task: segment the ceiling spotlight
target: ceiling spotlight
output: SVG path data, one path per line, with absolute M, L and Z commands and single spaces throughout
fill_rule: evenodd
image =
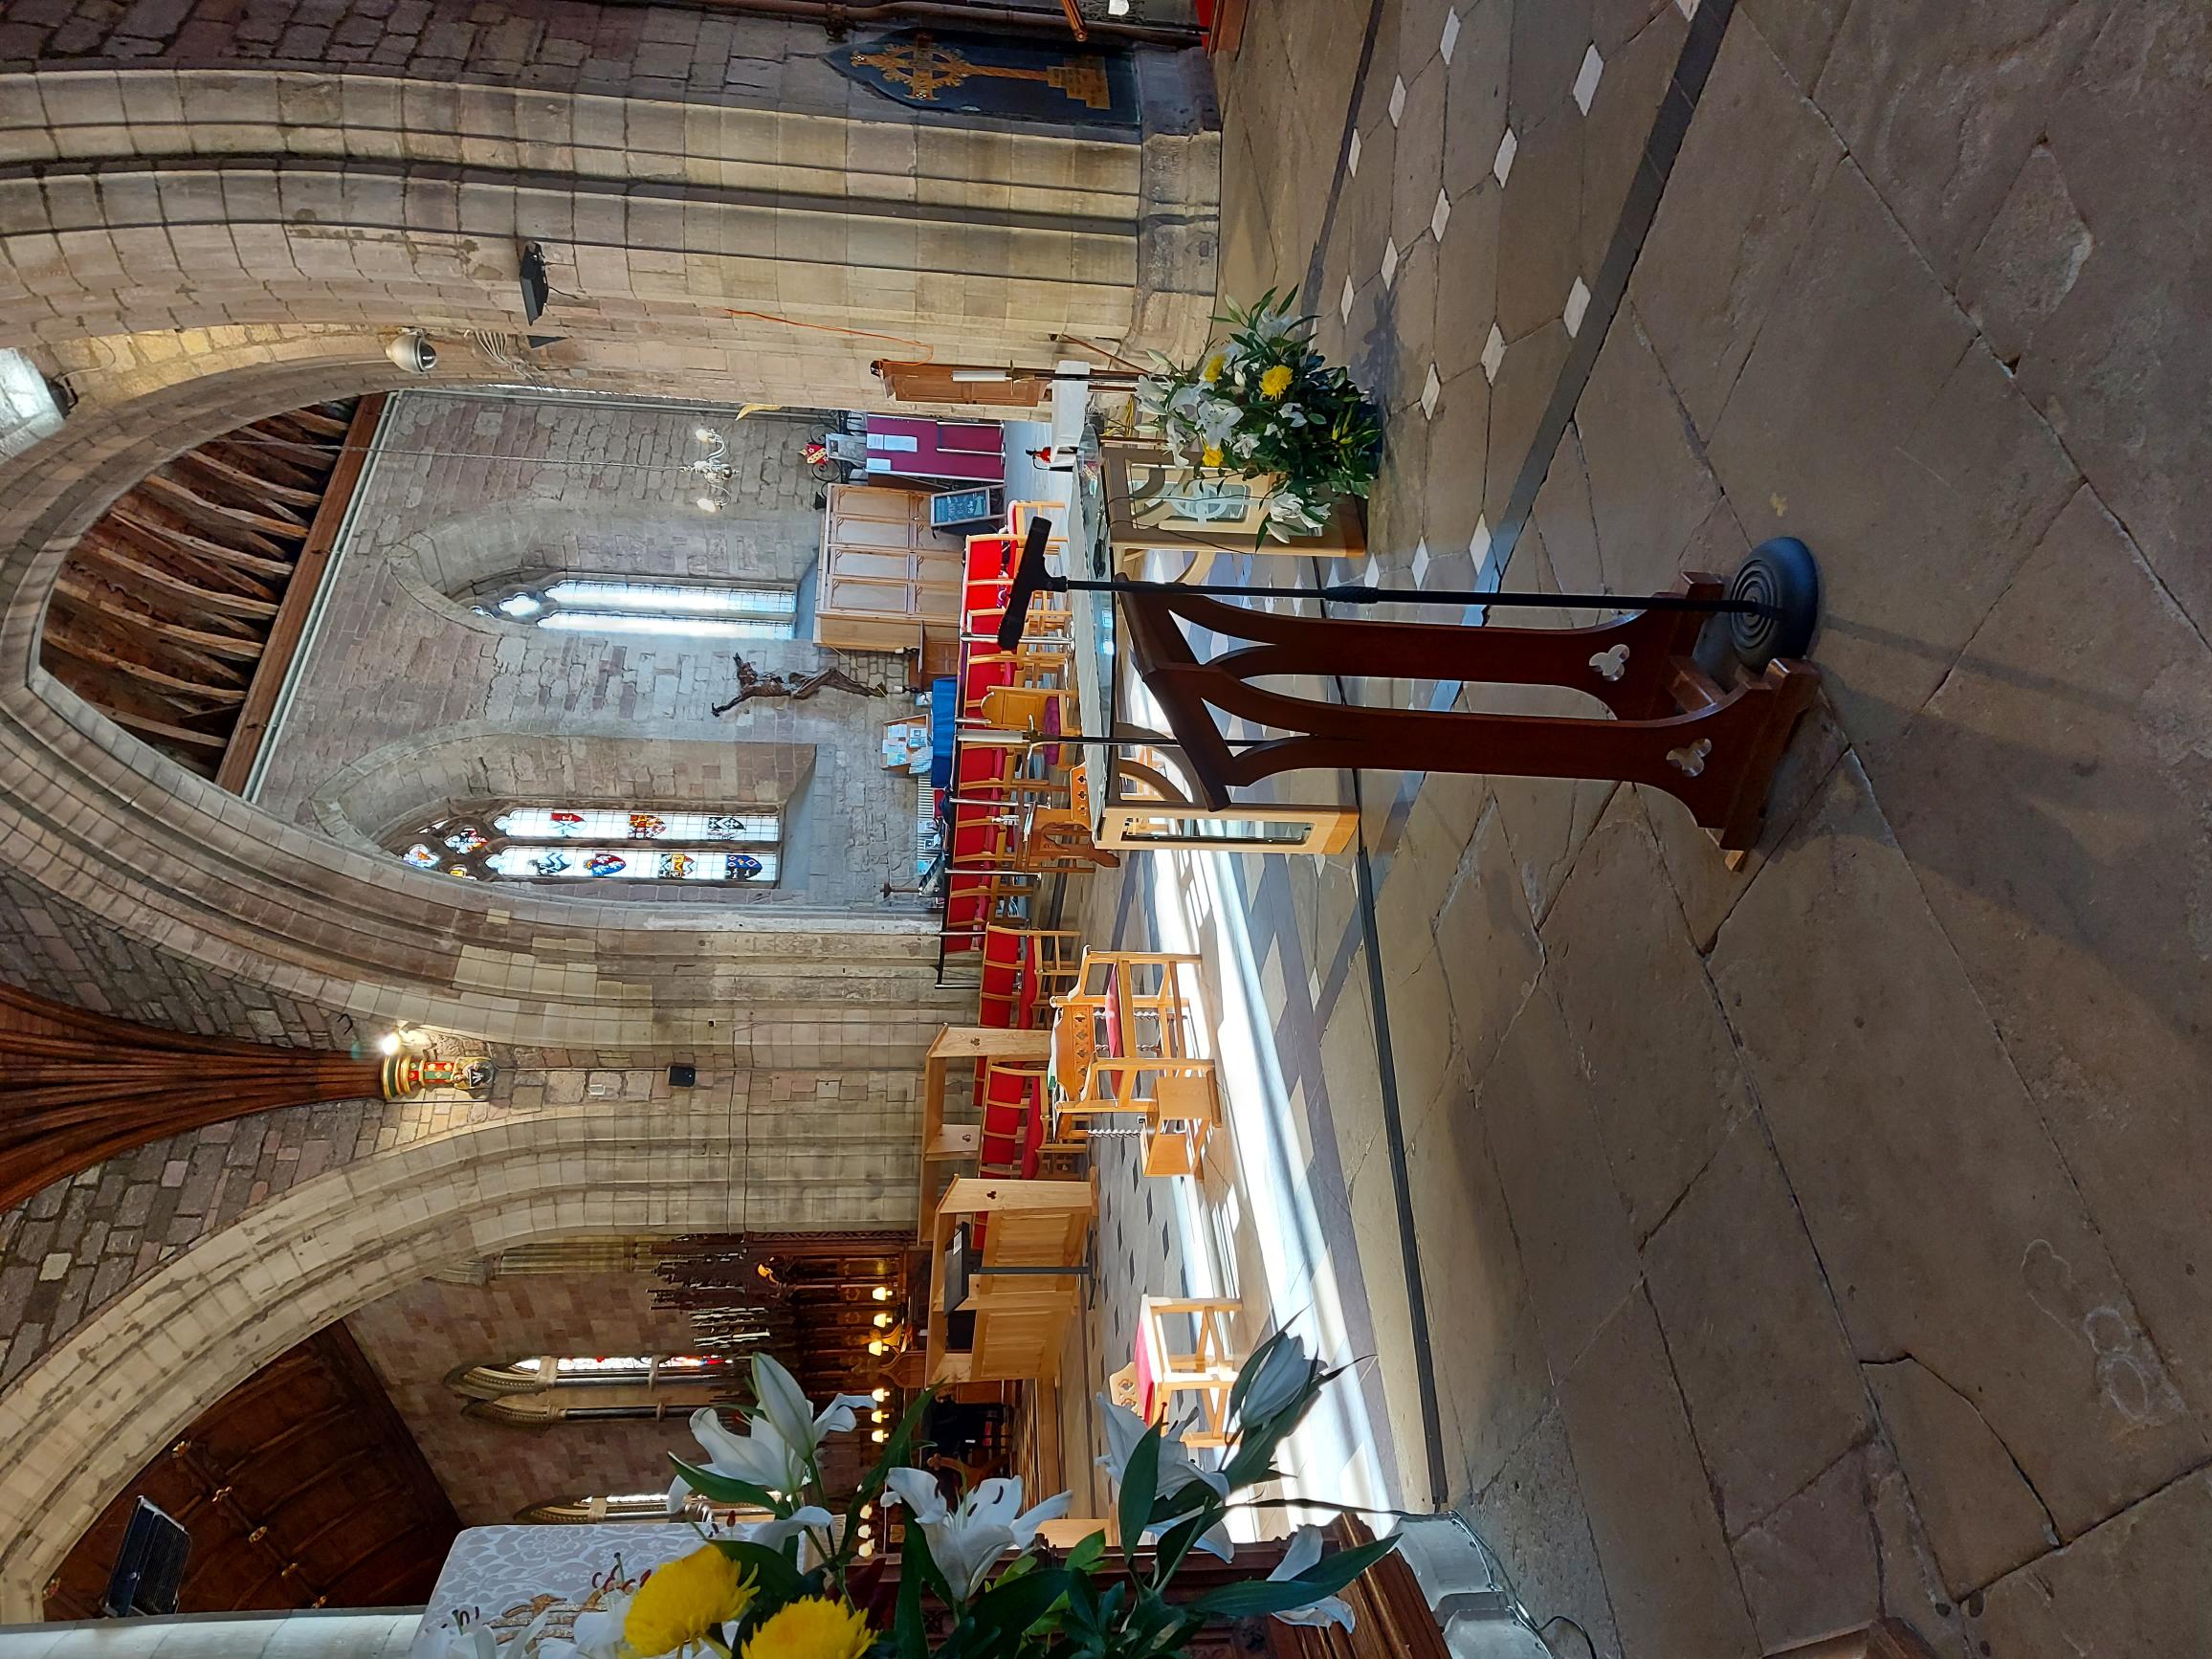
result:
M 893 1324 L 893 1316 L 887 1312 L 878 1312 L 873 1317 L 873 1324 L 879 1329 L 887 1329 Z
M 890 1390 L 885 1386 L 879 1385 L 872 1391 L 872 1398 L 878 1404 L 886 1403 L 890 1397 Z
M 864 1539 L 858 1545 L 856 1554 L 863 1559 L 872 1557 L 874 1552 L 874 1545 L 873 1541 Z
M 880 1357 L 887 1352 L 887 1345 L 880 1338 L 872 1338 L 867 1344 L 867 1351 L 873 1357 Z
M 870 1438 L 873 1443 L 879 1444 L 885 1443 L 888 1437 L 887 1431 L 881 1428 L 872 1430 Z
M 882 1409 L 876 1409 L 871 1413 L 871 1420 L 873 1424 L 881 1425 L 888 1421 L 889 1413 Z
M 892 1293 L 887 1286 L 877 1285 L 872 1291 L 872 1298 L 877 1302 L 886 1302 L 890 1300 Z
M 396 1030 L 386 1033 L 377 1040 L 377 1048 L 380 1052 L 388 1057 L 398 1054 L 402 1044 L 401 1036 Z
M 395 335 L 386 347 L 386 356 L 399 368 L 409 373 L 426 374 L 431 372 L 438 360 L 438 353 L 421 328 L 408 328 Z

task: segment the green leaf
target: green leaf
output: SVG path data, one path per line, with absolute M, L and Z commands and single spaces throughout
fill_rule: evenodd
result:
M 974 1603 L 968 1615 L 979 1627 L 991 1634 L 1017 1638 L 1029 1631 L 1069 1597 L 1073 1578 L 1065 1568 L 1053 1567 L 1003 1578 Z
M 1175 1525 L 1161 1535 L 1156 1547 L 1154 1583 L 1163 1585 L 1170 1581 L 1196 1541 L 1219 1517 L 1208 1509 Z
M 1326 1592 L 1316 1592 L 1294 1581 L 1250 1580 L 1219 1586 L 1189 1603 L 1190 1607 L 1211 1619 L 1230 1621 L 1263 1615 L 1306 1605 Z
M 812 1594 L 814 1586 L 780 1550 L 743 1540 L 716 1539 L 717 1548 L 753 1577 L 761 1601 L 771 1601 L 778 1606 Z
M 1337 1593 L 1398 1547 L 1394 1537 L 1328 1554 L 1306 1573 L 1289 1581 L 1249 1581 L 1219 1587 L 1195 1600 L 1190 1605 L 1212 1618 L 1232 1620 L 1287 1610 Z
M 1320 1595 L 1333 1594 L 1358 1579 L 1374 1564 L 1396 1550 L 1400 1541 L 1394 1536 L 1351 1548 L 1338 1550 L 1327 1554 L 1296 1580 Z
M 894 1626 L 899 1659 L 933 1659 L 920 1600 L 926 1588 L 947 1605 L 954 1604 L 946 1583 L 929 1550 L 926 1536 L 918 1525 L 909 1526 L 904 1533 L 899 1590 Z
M 686 1462 L 671 1453 L 670 1459 L 691 1488 L 718 1503 L 775 1509 L 780 1500 L 766 1489 L 741 1479 L 720 1474 Z
M 1162 1432 L 1157 1424 L 1149 1428 L 1134 1449 L 1123 1473 L 1117 1508 L 1124 1558 L 1133 1562 L 1153 1515 L 1157 1493 Z
M 1069 1550 L 1065 1564 L 1071 1572 L 1087 1574 L 1103 1557 L 1107 1543 L 1107 1533 L 1102 1529 L 1084 1537 Z

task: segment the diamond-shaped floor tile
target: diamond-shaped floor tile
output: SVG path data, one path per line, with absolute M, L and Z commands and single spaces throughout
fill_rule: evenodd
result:
M 1427 368 L 1420 400 L 1421 406 L 1426 416 L 1433 417 L 1441 393 L 1441 383 L 1436 365 L 1432 363 Z
M 1676 5 L 1686 18 L 1693 18 L 1700 0 L 1676 0 Z
M 1434 238 L 1440 243 L 1447 228 L 1452 211 L 1448 195 L 1440 188 L 1432 213 L 1430 227 Z
M 1424 586 L 1426 576 L 1431 564 L 1431 558 L 1425 540 L 1418 543 L 1411 562 L 1412 580 L 1417 587 Z
M 1400 124 L 1407 98 L 1407 89 L 1402 77 L 1394 77 L 1387 111 L 1394 127 Z
M 1350 141 L 1347 159 L 1348 170 L 1351 175 L 1356 176 L 1358 172 L 1363 144 L 1360 135 L 1355 129 Z
M 1461 29 L 1460 18 L 1456 9 L 1448 8 L 1440 42 L 1440 53 L 1444 61 L 1449 65 Z
M 1393 238 L 1388 238 L 1386 242 L 1381 267 L 1382 280 L 1386 289 L 1392 284 L 1400 262 L 1401 255 Z
M 1480 358 L 1487 379 L 1493 384 L 1506 353 L 1506 343 L 1497 325 L 1493 322 L 1489 331 Z
M 1501 188 L 1506 185 L 1517 151 L 1517 141 L 1513 131 L 1509 127 L 1501 138 L 1493 162 L 1493 174 Z
M 1341 321 L 1348 324 L 1350 313 L 1355 303 L 1355 288 L 1348 275 L 1345 279 L 1339 303 L 1339 312 Z
M 1478 515 L 1478 520 L 1469 545 L 1471 559 L 1479 577 L 1492 550 L 1493 536 L 1486 518 Z
M 1604 59 L 1593 43 L 1587 50 L 1572 87 L 1572 95 L 1582 114 L 1587 115 L 1600 82 L 1604 65 Z
M 1563 321 L 1570 337 L 1578 335 L 1591 299 L 1590 292 L 1579 275 L 1574 280 L 1567 298 L 1563 314 Z

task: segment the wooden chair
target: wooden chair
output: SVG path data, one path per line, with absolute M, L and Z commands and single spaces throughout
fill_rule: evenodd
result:
M 999 685 L 984 692 L 980 700 L 978 713 L 987 725 L 1003 730 L 1023 732 L 1038 736 L 1050 735 L 1050 723 L 1057 715 L 1059 726 L 1066 727 L 1071 703 L 1078 696 L 1073 688 L 1038 685 Z
M 1200 1174 L 1209 1133 L 1221 1122 L 1215 1060 L 1191 1053 L 1190 1007 L 1179 975 L 1201 962 L 1196 956 L 1157 953 L 1111 953 L 1086 950 L 1073 989 L 1053 999 L 1051 1071 L 1055 1087 L 1054 1139 L 1071 1139 L 1070 1127 L 1079 1125 L 1086 1138 L 1094 1117 L 1129 1113 L 1142 1119 L 1145 1172 L 1152 1175 Z
M 1137 1338 L 1139 1353 L 1133 1363 L 1133 1389 L 1139 1397 L 1136 1409 L 1153 1423 L 1166 1422 L 1173 1414 L 1178 1395 L 1196 1395 L 1199 1413 L 1183 1436 L 1186 1446 L 1224 1446 L 1228 1440 L 1228 1402 L 1243 1363 L 1231 1327 L 1242 1307 L 1234 1299 L 1147 1297 L 1141 1298 Z M 1169 1337 L 1168 1322 L 1188 1317 L 1195 1334 L 1190 1347 L 1179 1348 Z
M 984 1022 L 1029 1029 L 1049 1020 L 1051 998 L 1073 987 L 1077 976 L 1082 946 L 1081 935 L 1075 931 L 1041 929 L 995 922 L 985 927 L 983 948 L 984 981 L 980 1001 Z

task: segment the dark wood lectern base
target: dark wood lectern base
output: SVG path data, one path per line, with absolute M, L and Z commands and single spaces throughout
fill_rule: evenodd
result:
M 1807 662 L 1778 659 L 1741 684 L 1724 688 L 1695 665 L 1692 653 L 1705 616 L 1695 611 L 1643 611 L 1597 627 L 1560 630 L 1402 623 L 1284 615 L 1225 603 L 1197 590 L 1165 587 L 1121 593 L 1135 664 L 1161 705 L 1211 807 L 1229 807 L 1233 790 L 1290 770 L 1362 768 L 1617 780 L 1649 785 L 1680 799 L 1727 852 L 1747 851 L 1757 839 L 1773 769 L 1797 720 L 1811 704 L 1820 675 Z M 1290 696 L 1252 683 L 1271 676 L 1389 677 L 1569 687 L 1598 698 L 1615 717 L 1584 719 L 1360 707 Z M 1232 751 L 1220 733 L 1216 710 L 1285 735 Z M 1245 644 L 1201 661 L 1192 650 L 1181 622 Z M 1719 601 L 1726 586 L 1717 577 L 1693 573 L 1676 584 L 1678 595 Z

